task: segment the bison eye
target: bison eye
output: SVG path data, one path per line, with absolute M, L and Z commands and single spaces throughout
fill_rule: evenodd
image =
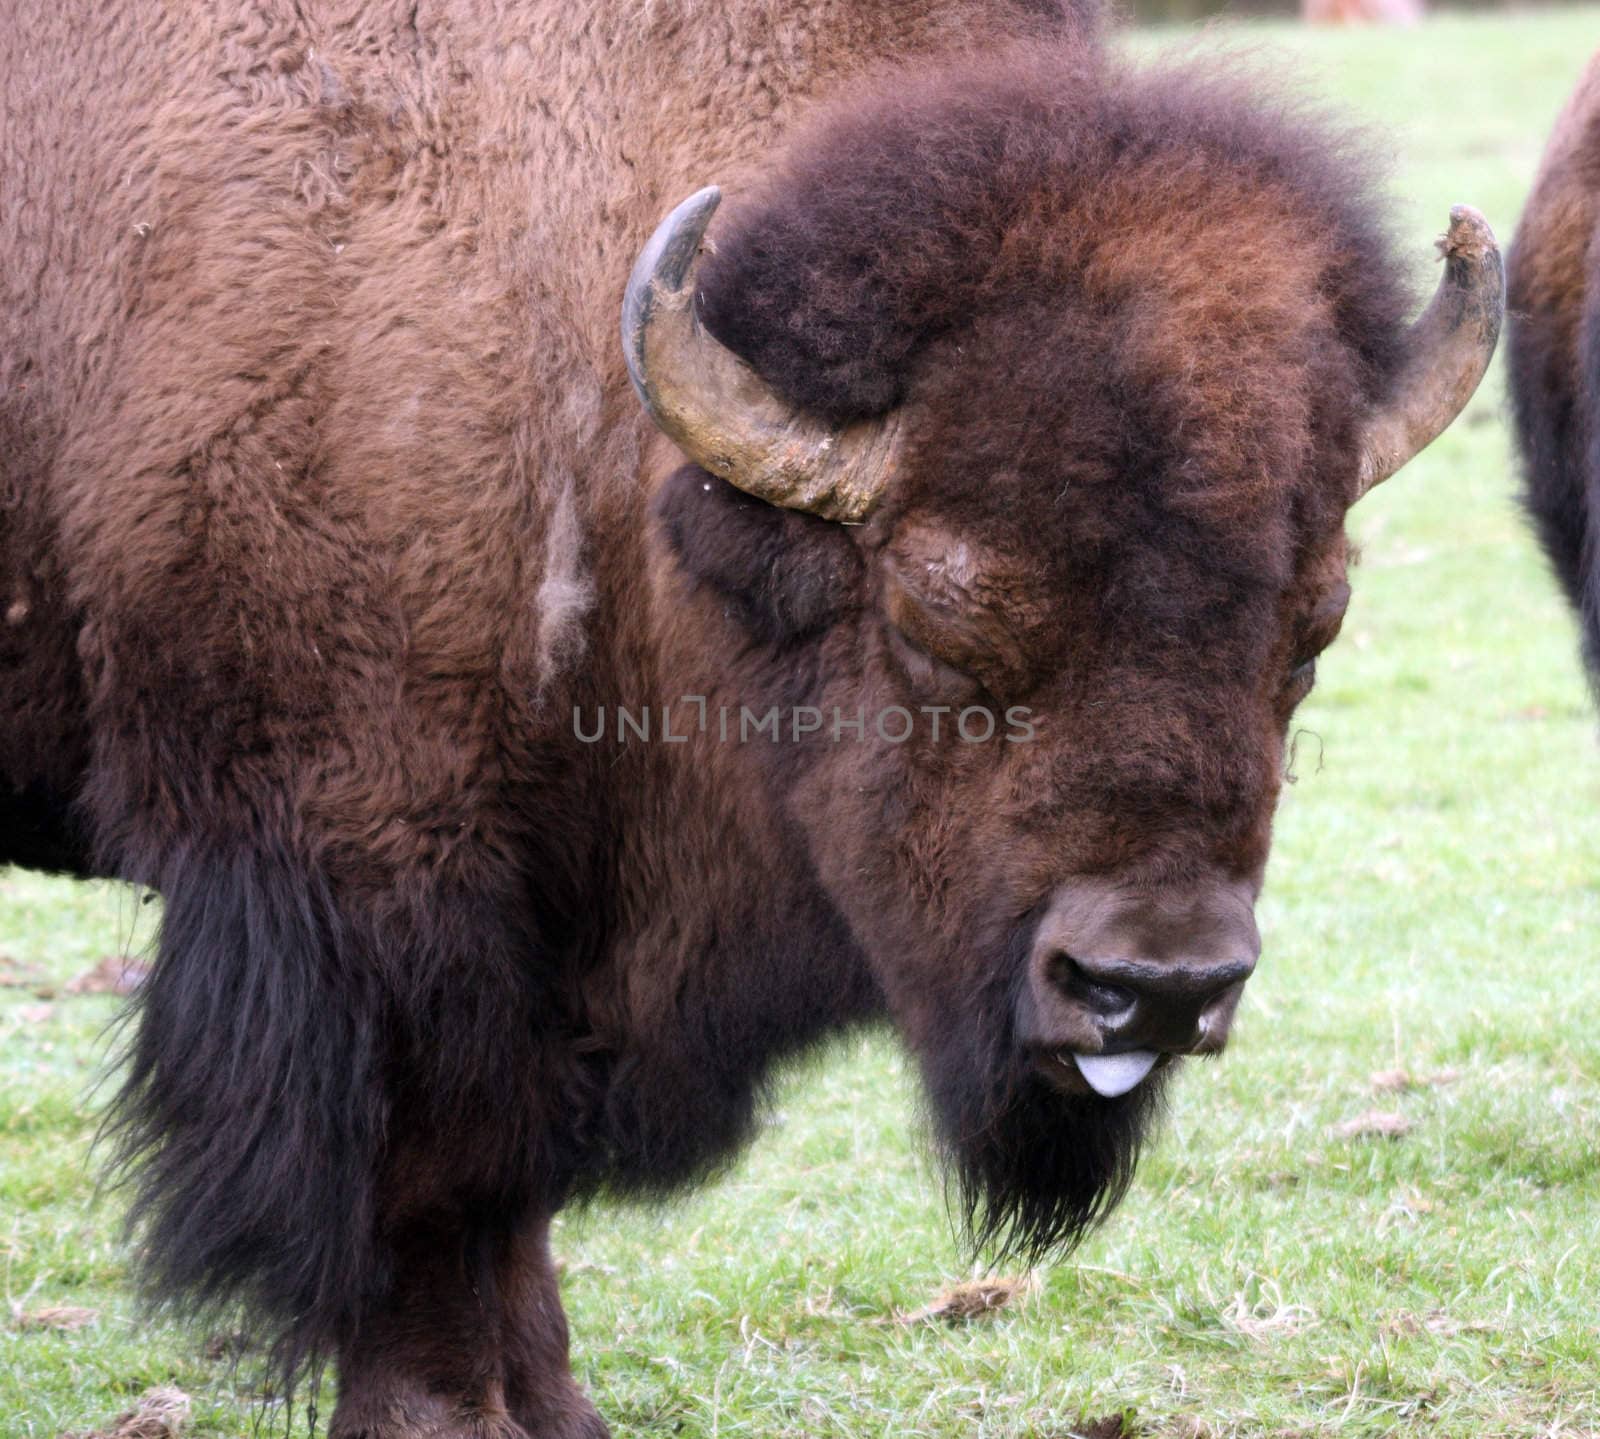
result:
M 889 638 L 889 650 L 895 665 L 909 684 L 922 693 L 952 702 L 960 702 L 981 693 L 981 684 L 976 678 L 930 652 L 912 639 L 893 623 L 887 623 L 885 628 Z

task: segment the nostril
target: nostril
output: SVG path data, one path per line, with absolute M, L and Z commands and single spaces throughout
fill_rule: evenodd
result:
M 1092 977 L 1079 962 L 1068 955 L 1061 955 L 1054 966 L 1052 977 L 1059 988 L 1069 996 L 1102 1018 L 1109 1018 L 1125 1012 L 1135 1004 L 1137 997 L 1133 990 Z
M 1214 1032 L 1225 1033 L 1239 1001 L 1242 985 L 1242 981 L 1229 986 L 1211 998 L 1203 1007 L 1198 1019 L 1198 1026 L 1203 1038 Z

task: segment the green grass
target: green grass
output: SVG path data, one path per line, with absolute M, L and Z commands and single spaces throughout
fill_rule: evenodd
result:
M 987 1320 L 954 1327 L 884 1323 L 967 1274 L 918 1136 L 914 1087 L 888 1039 L 851 1044 L 786 1082 L 765 1135 L 728 1179 L 663 1211 L 599 1208 L 559 1224 L 578 1369 L 619 1436 L 1029 1436 L 1062 1439 L 1084 1418 L 1127 1413 L 1134 1432 L 1164 1435 L 1530 1436 L 1600 1434 L 1600 839 L 1600 751 L 1567 617 L 1515 511 L 1499 383 L 1491 382 L 1464 422 L 1353 517 L 1364 550 L 1349 620 L 1298 723 L 1298 782 L 1286 792 L 1263 913 L 1267 950 L 1227 1058 L 1189 1072 L 1128 1201 L 1075 1258 L 1043 1273 L 1031 1298 Z M 81 1305 L 99 1312 L 89 1328 L 60 1333 L 0 1325 L 0 1434 L 19 1439 L 102 1424 L 147 1386 L 171 1381 L 194 1396 L 194 1436 L 244 1435 L 262 1414 L 247 1377 L 206 1356 L 205 1335 L 139 1317 L 128 1295 L 115 1198 L 90 1206 L 95 1102 L 87 1087 L 104 1058 L 112 1000 L 61 997 L 43 1018 L 29 989 L 0 988 L 0 1279 L 13 1306 Z M 1507 238 L 1553 116 L 1600 31 L 1600 7 L 1434 22 L 1416 31 L 1315 33 L 1274 25 L 1223 34 L 1290 53 L 1317 92 L 1355 107 L 1394 158 L 1398 226 L 1416 248 L 1419 286 L 1428 284 L 1427 244 L 1455 199 L 1476 202 Z M 0 880 L 0 952 L 58 984 L 127 942 L 140 914 L 128 892 L 11 874 Z M 1401 1113 L 1412 1127 L 1400 1138 L 1340 1138 L 1335 1127 L 1373 1108 Z M 1400 1067 L 1450 1082 L 1376 1094 L 1369 1076 Z M 1134 37 L 1143 52 L 1188 40 L 1170 30 Z

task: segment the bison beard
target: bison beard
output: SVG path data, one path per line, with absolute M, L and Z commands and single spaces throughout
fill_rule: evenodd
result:
M 1031 1262 L 1067 1251 L 1117 1206 L 1134 1174 L 1141 1147 L 1162 1105 L 1165 1069 L 1120 1098 L 1065 1096 L 1054 1091 L 1019 1055 L 995 1056 L 995 1062 L 980 1070 L 968 1067 L 928 1077 L 950 1175 L 957 1187 L 955 1203 L 974 1251 L 997 1257 L 1018 1256 Z
M 1131 1092 L 1115 1099 L 1061 1093 L 1043 1077 L 1015 1036 L 1016 995 L 1024 976 L 1027 945 L 1018 937 L 1001 972 L 975 996 L 971 1008 L 943 1007 L 948 1019 L 924 1046 L 923 1074 L 932 1118 L 951 1190 L 951 1203 L 973 1252 L 1036 1262 L 1050 1253 L 1067 1251 L 1117 1206 L 1133 1176 L 1143 1142 L 1161 1113 L 1166 1069 L 1159 1070 Z

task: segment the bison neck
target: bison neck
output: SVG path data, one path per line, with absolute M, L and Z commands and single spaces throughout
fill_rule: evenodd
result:
M 774 756 L 720 737 L 719 698 L 707 694 L 705 732 L 698 727 L 699 707 L 659 693 L 660 676 L 638 688 L 642 678 L 621 688 L 646 699 L 598 701 L 581 710 L 581 722 L 590 735 L 603 720 L 605 735 L 588 746 L 593 760 L 606 769 L 605 931 L 584 970 L 581 1004 L 589 1036 L 583 1044 L 593 1107 L 579 1187 L 655 1192 L 691 1182 L 726 1161 L 751 1134 L 774 1069 L 832 1034 L 880 1015 L 883 1001 L 854 939 L 811 873 L 803 840 L 782 811 L 780 780 L 767 769 Z

